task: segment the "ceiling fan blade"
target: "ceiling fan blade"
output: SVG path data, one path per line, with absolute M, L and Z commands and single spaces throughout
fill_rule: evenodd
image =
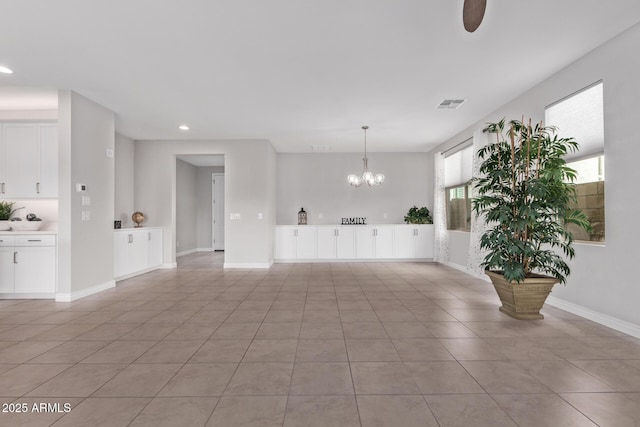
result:
M 463 13 L 463 22 L 465 30 L 469 32 L 474 32 L 480 25 L 483 19 L 486 7 L 486 0 L 464 0 Z

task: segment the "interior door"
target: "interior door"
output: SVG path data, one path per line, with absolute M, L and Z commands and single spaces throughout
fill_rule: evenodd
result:
M 220 173 L 212 173 L 213 203 L 213 249 L 223 251 L 225 246 L 224 225 L 225 221 L 224 208 L 224 185 L 225 181 L 224 174 Z

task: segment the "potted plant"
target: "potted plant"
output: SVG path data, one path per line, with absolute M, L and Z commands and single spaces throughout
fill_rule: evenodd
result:
M 409 224 L 432 224 L 433 220 L 427 207 L 423 207 L 419 208 L 415 205 L 411 208 L 410 208 L 407 214 L 404 218 L 404 221 Z
M 477 196 L 472 200 L 473 210 L 477 216 L 484 216 L 488 227 L 481 237 L 480 248 L 488 252 L 481 264 L 490 278 L 502 302 L 501 311 L 517 319 L 543 319 L 539 311 L 555 283 L 564 283 L 571 271 L 564 258 L 574 258 L 573 238 L 565 225 L 571 223 L 588 230 L 590 226 L 587 216 L 579 210 L 571 208 L 576 196 L 575 188 L 571 183 L 576 179 L 576 172 L 567 166 L 563 156 L 578 149 L 578 143 L 572 138 L 558 138 L 555 128 L 539 124 L 532 128 L 530 120 L 528 125 L 516 120 L 509 122 L 507 128 L 504 119 L 496 123 L 489 123 L 483 131 L 495 135 L 496 141 L 477 151 L 481 161 L 480 176 L 474 179 Z
M 11 229 L 9 222 L 9 220 L 16 209 L 13 209 L 15 202 L 0 201 L 0 231 L 6 231 Z

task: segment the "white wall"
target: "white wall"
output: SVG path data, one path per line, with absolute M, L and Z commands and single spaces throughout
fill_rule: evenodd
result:
M 347 181 L 347 176 L 352 173 L 362 174 L 362 154 L 356 153 L 322 154 L 278 154 L 277 181 L 277 225 L 297 224 L 297 214 L 301 207 L 308 211 L 308 224 L 339 224 L 342 217 L 367 217 L 368 224 L 404 223 L 403 217 L 413 205 L 426 206 L 433 212 L 433 203 L 429 196 L 429 191 L 433 186 L 433 169 L 429 164 L 430 156 L 426 153 L 369 153 L 369 170 L 375 173 L 384 173 L 386 178 L 384 183 L 377 187 L 369 187 L 365 184 L 359 188 L 351 187 Z M 319 213 L 323 213 L 323 219 L 319 218 Z
M 164 227 L 164 263 L 169 264 L 175 263 L 175 258 L 176 194 L 176 155 L 199 154 L 216 154 L 225 155 L 225 217 L 229 218 L 229 213 L 239 213 L 242 217 L 238 220 L 227 219 L 225 229 L 225 266 L 232 267 L 268 266 L 273 259 L 273 226 L 275 222 L 275 203 L 268 198 L 275 186 L 275 153 L 270 143 L 264 140 L 248 141 L 135 141 L 135 209 L 144 212 L 148 219 L 147 225 L 160 226 Z M 263 213 L 263 220 L 257 218 L 257 213 Z
M 197 170 L 198 168 L 177 158 L 176 163 L 176 251 L 178 254 L 192 251 L 197 248 L 197 199 L 198 197 L 196 185 Z
M 64 295 L 63 298 L 70 298 L 92 289 L 114 286 L 113 229 L 114 195 L 114 159 L 106 156 L 106 149 L 114 149 L 114 113 L 72 91 L 59 91 L 59 214 L 58 253 L 58 294 Z M 86 193 L 75 192 L 75 183 L 86 184 L 88 189 Z M 81 196 L 91 196 L 91 206 L 86 207 L 81 206 Z M 91 220 L 82 222 L 81 213 L 84 209 L 91 212 Z
M 636 52 L 640 43 L 640 25 L 636 25 L 593 51 L 561 71 L 445 142 L 433 152 L 442 151 L 471 136 L 474 130 L 482 128 L 486 122 L 498 120 L 505 116 L 509 118 L 531 117 L 535 122 L 543 119 L 545 106 L 602 79 L 604 84 L 604 112 L 606 171 L 606 246 L 576 244 L 576 258 L 572 264 L 572 273 L 566 286 L 556 286 L 552 295 L 558 300 L 612 325 L 616 322 L 628 331 L 640 335 L 640 311 L 637 306 L 640 299 L 640 287 L 638 283 L 638 251 L 637 244 L 640 239 L 640 230 L 629 217 L 640 210 L 640 199 L 629 196 L 637 194 L 637 184 L 640 180 L 640 169 L 637 162 L 640 157 L 639 137 L 635 124 L 640 116 L 640 104 L 637 97 L 640 92 L 640 56 L 629 52 Z
M 115 173 L 115 189 L 114 220 L 121 220 L 123 229 L 135 226 L 131 218 L 134 210 L 134 141 L 120 134 L 115 134 L 115 151 L 114 155 Z

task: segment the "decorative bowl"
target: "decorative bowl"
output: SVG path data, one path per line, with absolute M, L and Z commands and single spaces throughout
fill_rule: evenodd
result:
M 40 229 L 43 225 L 43 221 L 9 221 L 12 231 L 36 231 Z

